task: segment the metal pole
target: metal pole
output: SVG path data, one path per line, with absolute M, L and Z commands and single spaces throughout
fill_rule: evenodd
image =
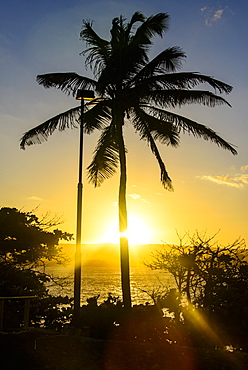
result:
M 30 298 L 25 298 L 24 305 L 24 330 L 27 330 L 29 325 L 29 318 L 30 302 Z
M 82 223 L 82 205 L 83 189 L 82 178 L 83 156 L 83 121 L 84 103 L 84 99 L 81 99 L 81 112 L 80 133 L 79 156 L 79 175 L 77 191 L 77 213 L 76 236 L 76 247 L 75 258 L 74 281 L 74 322 L 77 324 L 79 320 L 80 313 L 80 309 L 81 281 L 81 245 Z

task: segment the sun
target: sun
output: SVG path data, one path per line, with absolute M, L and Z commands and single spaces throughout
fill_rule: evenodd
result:
M 131 245 L 147 244 L 151 243 L 152 231 L 141 217 L 134 215 L 130 215 L 128 218 L 128 229 L 125 235 L 128 238 L 130 246 Z M 118 222 L 116 221 L 112 223 L 111 224 L 107 230 L 103 238 L 103 242 L 110 243 L 119 243 L 119 239 Z

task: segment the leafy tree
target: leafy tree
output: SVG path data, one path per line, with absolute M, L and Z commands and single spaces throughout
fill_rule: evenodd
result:
M 52 281 L 52 277 L 45 273 L 45 265 L 46 261 L 54 261 L 58 263 L 65 262 L 65 256 L 63 256 L 59 241 L 64 240 L 68 241 L 72 239 L 72 234 L 67 233 L 57 229 L 49 231 L 50 228 L 58 225 L 56 219 L 50 220 L 46 217 L 40 220 L 31 212 L 24 212 L 15 208 L 2 207 L 0 211 L 0 296 L 7 296 L 34 295 L 43 296 L 46 292 L 46 287 L 45 283 Z
M 147 18 L 139 12 L 135 12 L 129 22 L 122 16 L 113 19 L 110 34 L 110 40 L 103 39 L 94 31 L 92 22 L 84 20 L 81 37 L 88 47 L 83 53 L 87 55 L 86 64 L 92 69 L 95 79 L 81 76 L 75 73 L 51 73 L 37 76 L 38 82 L 46 88 L 54 87 L 74 96 L 78 89 L 94 89 L 99 96 L 94 101 L 86 105 L 86 111 L 83 118 L 85 132 L 90 133 L 96 129 L 101 130 L 101 135 L 95 150 L 93 159 L 88 168 L 88 178 L 95 186 L 99 186 L 106 179 L 113 175 L 119 165 L 120 169 L 119 204 L 119 222 L 123 302 L 126 307 L 130 307 L 131 303 L 129 276 L 129 262 L 128 241 L 125 235 L 128 222 L 127 217 L 126 194 L 127 173 L 126 150 L 124 139 L 124 127 L 127 122 L 132 123 L 135 131 L 139 134 L 141 139 L 146 141 L 159 164 L 162 184 L 167 190 L 172 190 L 172 183 L 158 149 L 157 142 L 175 147 L 179 145 L 181 133 L 187 133 L 199 138 L 207 139 L 236 155 L 236 150 L 210 128 L 168 110 L 188 104 L 197 103 L 212 107 L 223 104 L 228 104 L 226 100 L 215 93 L 230 93 L 232 87 L 211 77 L 197 73 L 187 72 L 177 72 L 186 54 L 178 47 L 171 47 L 164 50 L 150 61 L 148 56 L 153 37 L 157 35 L 161 37 L 168 28 L 168 14 L 160 13 Z M 80 107 L 76 107 L 54 117 L 25 133 L 21 141 L 21 147 L 42 142 L 56 129 L 63 130 L 69 127 L 73 128 L 79 125 Z M 208 84 L 215 92 L 192 89 L 202 83 Z
M 230 343 L 244 347 L 247 342 L 248 316 L 247 306 L 248 302 L 248 252 L 244 240 L 239 239 L 223 247 L 214 241 L 215 235 L 211 237 L 201 236 L 198 232 L 192 236 L 188 235 L 187 239 L 181 237 L 179 245 L 167 245 L 161 250 L 154 253 L 150 263 L 145 264 L 153 269 L 159 269 L 172 275 L 179 292 L 182 299 L 185 294 L 189 304 L 183 311 L 184 319 L 191 321 L 192 325 L 196 325 L 195 315 L 192 316 L 192 310 L 204 315 L 205 319 L 213 326 L 217 327 L 224 337 L 226 341 L 230 340 Z M 163 302 L 166 306 L 166 298 Z
M 169 273 L 173 276 L 175 284 L 180 294 L 186 293 L 187 301 L 199 304 L 204 307 L 210 309 L 214 298 L 219 287 L 224 286 L 233 279 L 237 279 L 244 280 L 248 263 L 247 259 L 248 255 L 244 240 L 239 239 L 226 246 L 220 246 L 214 240 L 216 235 L 209 237 L 205 235 L 201 235 L 197 232 L 195 235 L 179 238 L 179 245 L 165 245 L 163 249 L 159 250 L 152 254 L 151 261 L 145 264 L 152 269 L 158 269 Z

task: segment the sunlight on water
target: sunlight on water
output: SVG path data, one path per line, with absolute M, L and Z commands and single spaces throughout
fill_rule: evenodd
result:
M 82 277 L 81 296 L 82 304 L 86 304 L 86 299 L 100 294 L 99 303 L 102 303 L 107 297 L 110 292 L 114 297 L 121 296 L 121 285 L 120 272 L 119 268 L 113 267 L 101 267 L 85 266 L 82 270 Z M 143 292 L 144 290 L 149 293 L 157 289 L 162 285 L 168 288 L 173 286 L 173 282 L 167 274 L 156 271 L 153 271 L 147 268 L 137 268 L 130 269 L 130 277 L 132 300 L 133 304 L 143 304 L 147 302 L 152 303 L 152 300 L 147 293 Z M 72 298 L 73 294 L 73 276 L 74 272 L 72 267 L 49 267 L 48 272 L 61 277 L 69 276 L 68 277 L 70 284 L 67 288 L 63 288 L 57 287 L 50 290 L 51 293 L 56 294 L 67 295 Z

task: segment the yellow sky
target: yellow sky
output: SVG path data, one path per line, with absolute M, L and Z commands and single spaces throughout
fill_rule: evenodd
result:
M 237 180 L 245 176 L 246 168 L 235 168 L 236 157 L 208 143 L 192 138 L 185 137 L 182 141 L 181 147 L 177 149 L 161 147 L 161 152 L 174 185 L 174 192 L 165 191 L 160 182 L 160 175 L 157 163 L 146 144 L 135 138 L 132 130 L 127 128 L 126 141 L 128 149 L 128 181 L 127 196 L 130 230 L 130 242 L 138 244 L 151 243 L 174 243 L 178 242 L 177 233 L 182 235 L 186 232 L 192 233 L 196 230 L 212 235 L 219 231 L 218 240 L 222 243 L 230 242 L 241 236 L 247 240 L 247 213 L 246 209 L 247 189 Z M 25 210 L 31 210 L 38 206 L 37 215 L 43 215 L 48 211 L 53 215 L 57 214 L 64 221 L 61 228 L 75 234 L 76 203 L 78 162 L 78 130 L 55 134 L 48 142 L 39 145 L 30 147 L 17 153 L 21 165 L 15 169 L 15 181 L 12 185 L 12 192 L 5 193 L 7 206 L 24 207 Z M 83 243 L 117 242 L 118 234 L 117 220 L 118 216 L 117 201 L 118 197 L 119 173 L 105 181 L 100 188 L 95 188 L 84 179 L 83 222 Z M 85 137 L 84 167 L 90 163 L 97 136 Z M 56 152 L 52 149 L 56 143 Z M 35 156 L 36 164 L 32 164 Z M 213 176 L 211 180 L 206 176 Z

